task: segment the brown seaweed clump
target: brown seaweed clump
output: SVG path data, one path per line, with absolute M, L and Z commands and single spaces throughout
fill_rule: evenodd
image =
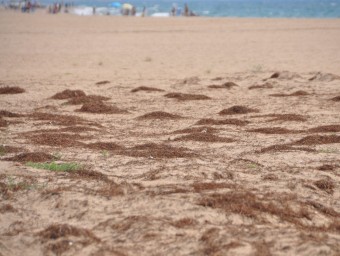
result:
M 8 117 L 10 118 L 15 117 L 22 117 L 22 115 L 8 111 L 4 110 L 0 110 L 0 117 Z
M 30 117 L 36 120 L 48 121 L 49 122 L 52 124 L 57 125 L 71 126 L 75 126 L 81 124 L 95 124 L 90 122 L 86 120 L 76 116 L 67 115 L 63 115 L 53 114 L 40 112 L 36 112 L 32 114 L 31 113 Z
M 300 78 L 302 77 L 298 74 L 293 72 L 285 71 L 281 71 L 283 72 L 276 72 L 272 74 L 269 78 L 263 80 L 265 81 L 269 79 L 278 79 L 291 80 L 296 78 Z
M 248 88 L 249 90 L 258 89 L 271 89 L 275 87 L 270 83 L 266 82 L 266 83 L 258 85 L 259 84 L 251 86 Z
M 312 77 L 308 79 L 310 80 L 308 81 L 316 81 L 329 82 L 335 80 L 339 80 L 340 78 L 340 76 L 329 73 L 323 73 L 319 72 L 317 73 Z
M 233 106 L 227 109 L 225 109 L 219 112 L 220 115 L 230 115 L 241 114 L 254 113 L 260 112 L 256 109 L 249 108 L 244 106 L 236 105 L 237 106 Z
M 301 90 L 294 92 L 290 94 L 271 94 L 268 96 L 279 97 L 284 97 L 299 96 L 304 96 L 309 95 L 309 93 Z
M 111 82 L 107 80 L 103 80 L 103 81 L 96 82 L 96 85 L 103 85 L 108 84 Z
M 178 130 L 175 131 L 171 133 L 173 134 L 177 134 L 194 133 L 213 133 L 218 131 L 218 129 L 212 127 L 206 126 L 202 126 L 200 127 L 194 127 Z
M 164 91 L 164 90 L 156 88 L 143 86 L 141 86 L 136 88 L 135 88 L 131 90 L 132 93 L 142 91 L 149 91 L 147 92 L 156 91 L 160 92 Z
M 278 144 L 280 145 L 274 145 L 264 148 L 263 148 L 258 152 L 261 153 L 275 152 L 288 151 L 300 151 L 311 152 L 315 152 L 315 150 L 310 148 L 302 147 L 294 147 L 289 145 L 281 144 L 282 145 Z
M 340 132 L 340 125 L 327 125 L 323 126 L 319 126 L 314 128 L 308 129 L 308 132 L 315 133 L 313 132 L 318 133 L 327 133 L 336 132 Z
M 115 143 L 111 142 L 96 142 L 94 143 L 90 143 L 85 146 L 91 149 L 100 150 L 109 150 L 107 151 L 119 150 L 123 149 L 123 147 Z
M 285 134 L 300 133 L 301 131 L 296 130 L 292 130 L 284 128 L 278 127 L 271 127 L 269 128 L 262 128 L 247 130 L 247 132 L 252 132 L 266 134 Z
M 269 198 L 264 197 L 262 198 L 253 193 L 248 191 L 236 190 L 235 189 L 230 192 L 224 193 L 217 193 L 213 194 L 203 195 L 202 196 L 198 203 L 198 205 L 222 210 L 226 212 L 233 213 L 245 216 L 250 218 L 257 219 L 261 219 L 261 214 L 269 214 L 275 216 L 279 218 L 283 221 L 289 222 L 300 226 L 302 224 L 301 219 L 305 218 L 310 219 L 308 211 L 300 204 L 300 209 L 296 209 L 290 206 L 288 199 L 284 199 L 280 200 L 280 204 L 277 204 L 276 200 Z
M 169 93 L 165 95 L 164 96 L 164 97 L 177 99 L 178 100 L 182 101 L 199 100 L 206 100 L 211 99 L 210 97 L 203 95 L 192 94 L 176 93 Z
M 42 231 L 37 234 L 43 239 L 46 240 L 55 240 L 59 238 L 71 236 L 88 238 L 94 241 L 99 241 L 99 239 L 90 231 L 86 229 L 80 228 L 75 227 L 67 224 L 52 224 Z
M 240 120 L 238 119 L 229 119 L 219 120 L 213 119 L 207 118 L 209 119 L 202 119 L 197 122 L 196 121 L 196 125 L 230 125 L 243 126 L 249 124 L 249 121 Z
M 139 117 L 138 118 L 138 119 L 143 120 L 153 119 L 166 120 L 172 120 L 182 118 L 181 116 L 160 111 L 156 111 L 154 112 L 148 113 Z
M 29 162 L 46 162 L 55 160 L 55 157 L 47 153 L 41 152 L 33 152 L 29 153 L 22 153 L 18 155 L 9 158 L 3 159 L 7 161 L 12 161 L 24 163 Z
M 320 179 L 322 180 L 315 181 L 314 184 L 316 186 L 320 189 L 325 191 L 330 194 L 332 194 L 334 191 L 335 185 L 334 181 L 333 181 L 330 179 Z
M 189 151 L 189 149 L 182 147 L 174 147 L 169 145 L 163 144 L 148 143 L 140 145 L 139 145 L 123 150 L 116 152 L 115 153 L 119 155 L 124 155 L 132 157 L 137 157 L 158 158 L 182 158 L 193 157 L 194 155 L 193 153 Z
M 336 168 L 334 165 L 326 164 L 323 165 L 318 167 L 317 169 L 321 171 L 334 171 Z
M 70 99 L 70 100 L 66 102 L 66 104 L 75 105 L 80 105 L 82 104 L 94 102 L 101 101 L 109 100 L 110 98 L 98 95 L 88 95 L 86 96 L 74 97 Z
M 8 126 L 8 122 L 5 120 L 0 116 L 0 127 L 7 127 Z
M 340 102 L 340 96 L 337 96 L 331 99 L 333 101 Z
M 32 136 L 28 136 L 28 138 L 32 143 L 40 145 L 45 145 L 64 148 L 67 147 L 74 147 L 81 146 L 84 144 L 80 142 L 79 143 L 78 139 L 85 139 L 89 137 L 84 137 L 76 134 L 68 135 L 69 134 L 49 133 L 43 133 L 36 135 Z
M 265 117 L 263 118 L 269 117 L 273 118 L 267 121 L 269 122 L 278 121 L 294 121 L 303 122 L 307 120 L 307 117 L 302 115 L 296 114 L 267 114 L 265 115 L 256 115 L 251 117 L 254 118 L 260 118 Z
M 218 142 L 223 143 L 227 143 L 234 142 L 234 140 L 229 138 L 225 138 L 214 135 L 210 133 L 204 133 L 200 132 L 202 133 L 193 133 L 176 138 L 175 141 L 190 141 L 207 142 L 214 143 Z
M 107 105 L 100 101 L 92 101 L 84 104 L 78 111 L 81 112 L 93 113 L 102 114 L 120 114 L 129 113 L 125 110 L 119 109 L 118 107 L 112 106 Z
M 53 96 L 50 98 L 60 100 L 72 98 L 84 96 L 86 96 L 86 94 L 81 90 L 70 90 L 68 89 L 61 92 L 57 93 Z
M 217 89 L 231 89 L 233 87 L 237 87 L 238 85 L 236 83 L 232 82 L 226 82 L 220 85 L 209 85 L 208 88 Z
M 26 91 L 23 88 L 15 86 L 16 87 L 11 87 L 7 86 L 5 87 L 1 87 L 0 90 L 0 94 L 16 94 L 23 93 Z
M 16 147 L 3 145 L 0 145 L 0 156 L 10 153 L 16 153 L 20 152 L 25 151 L 24 149 Z
M 292 145 L 316 145 L 327 144 L 340 143 L 340 136 L 335 135 L 323 136 L 317 135 L 313 135 L 311 136 L 307 136 L 297 141 L 292 143 Z

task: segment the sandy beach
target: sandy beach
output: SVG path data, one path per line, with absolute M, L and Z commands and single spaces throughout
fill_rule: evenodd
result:
M 26 14 L 0 9 L 0 256 L 25 255 L 278 255 L 340 255 L 340 19 L 315 19 L 171 18 L 52 15 L 42 12 Z M 60 166 L 74 166 L 69 170 L 53 171 L 50 163 Z

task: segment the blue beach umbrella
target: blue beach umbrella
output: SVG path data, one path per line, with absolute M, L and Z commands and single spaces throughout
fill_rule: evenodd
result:
M 117 2 L 113 2 L 109 4 L 110 7 L 119 8 L 122 6 L 121 3 Z

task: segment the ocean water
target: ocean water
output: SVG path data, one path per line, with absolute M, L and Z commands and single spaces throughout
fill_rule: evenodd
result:
M 340 18 L 340 0 L 185 0 L 127 0 L 126 2 L 122 1 L 116 1 L 121 3 L 130 3 L 136 6 L 138 14 L 140 13 L 145 5 L 148 16 L 168 16 L 173 4 L 178 6 L 179 11 L 184 9 L 184 4 L 187 3 L 190 9 L 196 14 L 200 16 L 217 17 L 266 17 L 305 18 Z M 115 15 L 119 15 L 119 8 L 113 8 L 115 1 L 105 0 L 73 0 L 73 3 L 78 6 L 79 10 L 87 8 L 87 14 L 92 14 L 92 7 L 95 6 L 98 10 L 97 14 L 106 14 L 110 13 Z

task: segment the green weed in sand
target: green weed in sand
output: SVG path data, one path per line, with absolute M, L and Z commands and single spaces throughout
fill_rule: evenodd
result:
M 52 171 L 61 172 L 69 172 L 76 171 L 82 169 L 82 165 L 81 167 L 78 163 L 57 163 L 53 162 L 49 163 L 38 163 L 28 162 L 26 165 L 31 167 L 39 169 L 43 169 Z
M 5 152 L 5 147 L 2 145 L 0 145 L 0 156 L 1 156 L 5 155 L 6 151 Z

